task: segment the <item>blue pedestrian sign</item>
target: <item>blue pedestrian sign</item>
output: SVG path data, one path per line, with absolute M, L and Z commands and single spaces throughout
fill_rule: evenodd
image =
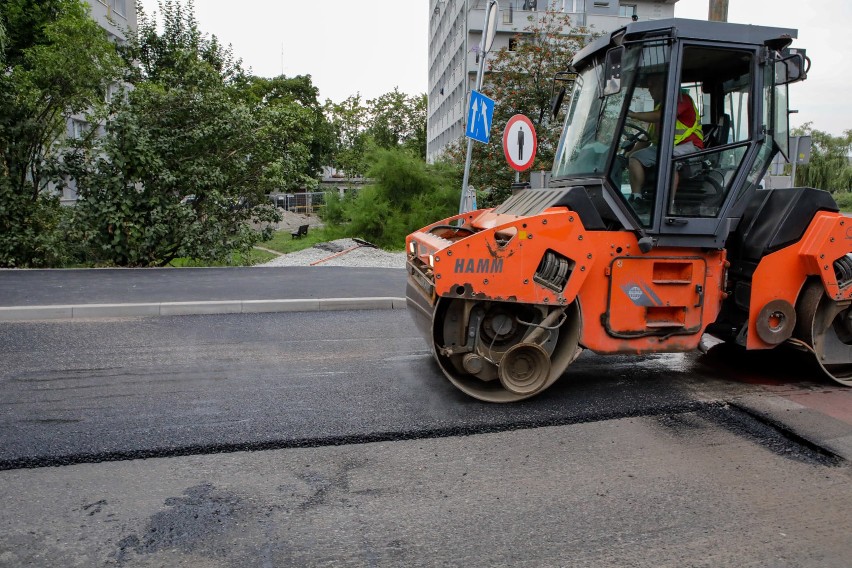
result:
M 467 124 L 466 137 L 485 143 L 489 142 L 491 126 L 495 101 L 475 90 L 471 90 L 469 111 L 467 117 Z

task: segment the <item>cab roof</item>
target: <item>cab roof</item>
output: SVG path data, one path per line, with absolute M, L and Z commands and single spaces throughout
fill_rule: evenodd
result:
M 688 39 L 720 43 L 762 45 L 780 40 L 791 41 L 797 37 L 798 30 L 794 29 L 700 20 L 676 18 L 669 19 L 641 21 L 631 23 L 599 38 L 588 45 L 576 54 L 572 61 L 572 65 L 577 65 L 594 54 L 616 44 L 615 39 L 623 37 L 629 41 L 649 37 L 668 37 L 680 39 Z

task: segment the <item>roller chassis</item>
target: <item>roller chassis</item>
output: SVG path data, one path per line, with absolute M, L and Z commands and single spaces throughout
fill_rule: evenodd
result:
M 683 352 L 697 348 L 707 320 L 712 321 L 718 311 L 724 274 L 724 252 L 656 250 L 653 255 L 642 254 L 635 234 L 628 232 L 587 231 L 577 213 L 559 207 L 530 217 L 515 218 L 486 210 L 445 219 L 414 233 L 408 238 L 408 300 L 410 309 L 446 375 L 457 386 L 477 398 L 492 401 L 518 400 L 532 396 L 552 385 L 584 348 L 600 353 L 624 353 Z M 461 222 L 461 230 L 447 229 Z

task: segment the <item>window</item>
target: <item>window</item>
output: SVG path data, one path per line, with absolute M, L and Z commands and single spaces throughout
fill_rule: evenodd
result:
M 701 101 L 704 112 L 701 119 L 703 148 L 701 155 L 693 159 L 687 154 L 673 157 L 672 178 L 680 181 L 673 196 L 671 213 L 689 217 L 715 217 L 719 214 L 750 148 L 749 141 L 753 139 L 752 116 L 755 104 L 751 92 L 754 54 L 748 51 L 715 49 L 700 47 L 686 47 L 683 52 L 681 86 L 690 87 L 690 95 L 696 102 Z
M 120 92 L 120 88 L 118 84 L 110 84 L 105 90 L 105 102 L 109 103 L 112 102 L 116 95 Z
M 112 15 L 113 13 L 126 18 L 126 0 L 97 0 L 102 4 L 106 5 L 108 8 L 108 17 Z
M 637 6 L 630 4 L 620 4 L 619 9 L 619 16 L 625 18 L 631 18 L 637 15 Z
M 774 98 L 772 102 L 775 128 L 771 133 L 779 148 L 785 157 L 791 158 L 789 151 L 788 92 L 788 85 L 784 84 L 779 84 L 775 86 L 774 94 Z M 768 122 L 765 124 L 772 124 Z
M 562 5 L 562 10 L 567 13 L 572 14 L 571 18 L 574 25 L 581 26 L 586 26 L 586 0 L 563 0 Z
M 87 123 L 84 121 L 75 119 L 71 119 L 69 127 L 69 135 L 72 139 L 76 139 L 78 140 L 84 138 L 87 132 Z
M 510 38 L 509 41 L 508 51 L 515 51 L 517 47 L 517 41 L 519 41 L 515 38 Z

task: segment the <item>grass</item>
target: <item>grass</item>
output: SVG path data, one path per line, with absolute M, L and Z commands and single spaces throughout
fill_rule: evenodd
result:
M 297 239 L 292 238 L 291 231 L 287 230 L 276 232 L 271 240 L 259 243 L 260 246 L 285 254 L 294 252 L 308 248 L 317 243 L 335 240 L 343 237 L 340 231 L 323 227 L 311 227 L 307 235 Z
M 307 235 L 297 239 L 292 238 L 290 230 L 276 231 L 270 240 L 259 243 L 258 246 L 285 254 L 309 248 L 317 243 L 339 239 L 345 236 L 338 230 L 333 230 L 322 227 L 316 228 L 311 226 Z M 169 263 L 168 267 L 213 267 L 236 266 L 251 266 L 266 263 L 279 255 L 255 247 L 247 256 L 236 252 L 230 262 L 209 262 L 188 258 L 178 258 Z
M 166 266 L 179 268 L 200 267 L 251 266 L 264 263 L 278 257 L 278 255 L 257 249 L 254 249 L 246 255 L 239 253 L 234 253 L 231 262 L 212 262 L 182 257 L 173 260 Z

